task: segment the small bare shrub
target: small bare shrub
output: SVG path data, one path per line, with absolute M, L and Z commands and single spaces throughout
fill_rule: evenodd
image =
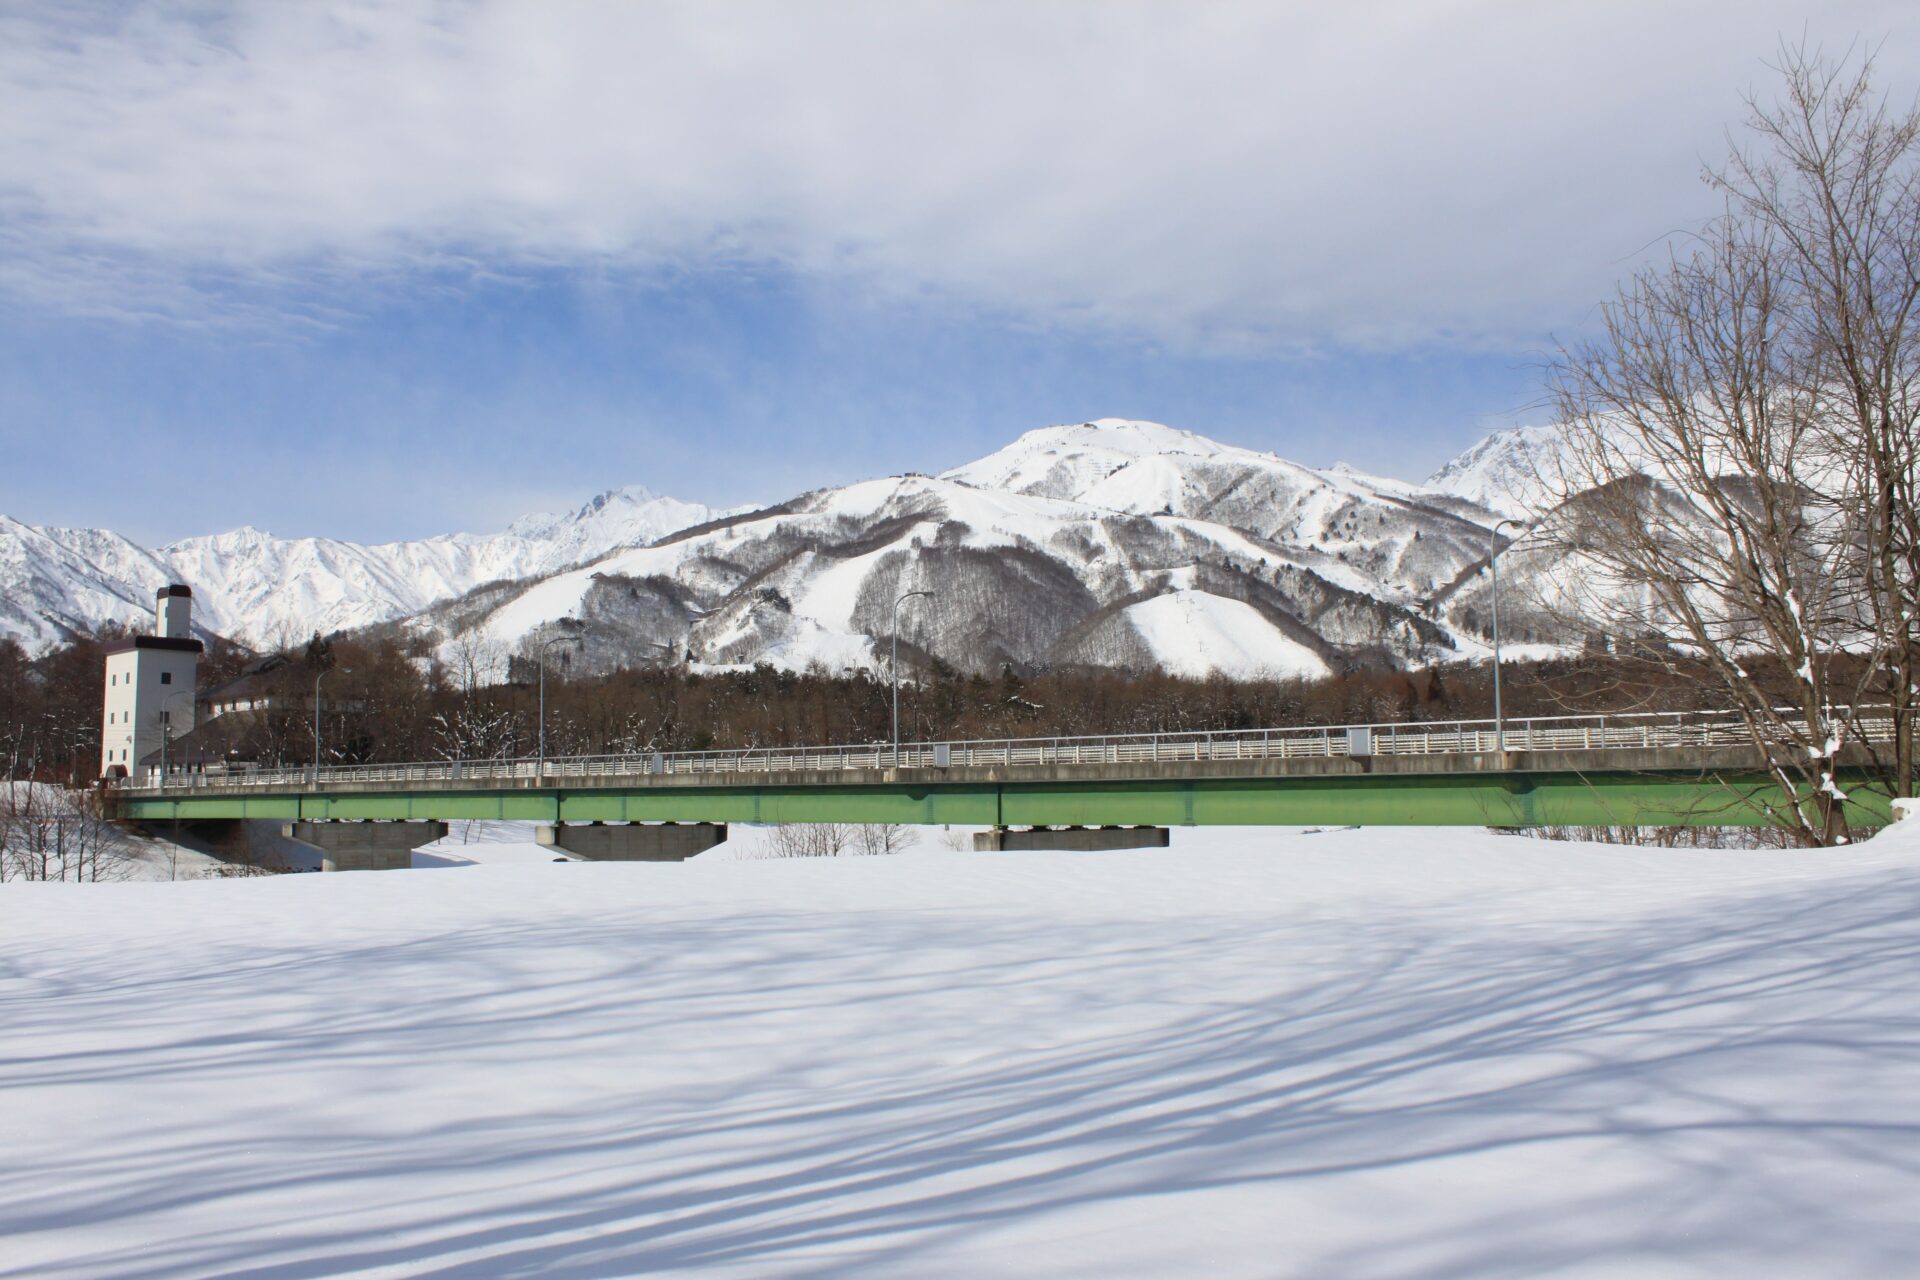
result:
M 854 833 L 854 844 L 859 853 L 870 856 L 895 854 L 911 844 L 911 835 L 908 827 L 902 824 L 886 823 L 859 824 Z
M 849 824 L 831 823 L 786 823 L 773 827 L 768 855 L 778 858 L 834 857 L 839 855 L 847 846 L 853 834 Z
M 1674 826 L 1541 826 L 1537 827 L 1497 829 L 1504 833 L 1538 840 L 1580 842 L 1623 846 L 1686 849 L 1774 849 L 1803 847 L 1792 830 L 1781 828 L 1694 827 Z

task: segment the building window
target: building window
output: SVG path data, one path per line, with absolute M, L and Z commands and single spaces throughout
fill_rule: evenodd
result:
M 163 671 L 160 675 L 160 683 L 164 685 L 172 683 L 172 672 Z

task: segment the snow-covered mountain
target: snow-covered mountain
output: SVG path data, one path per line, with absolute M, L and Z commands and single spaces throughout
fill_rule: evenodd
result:
M 0 631 L 35 647 L 56 641 L 71 631 L 112 622 L 140 625 L 150 620 L 154 590 L 169 582 L 186 582 L 196 589 L 195 621 L 201 629 L 258 647 L 292 642 L 313 632 L 364 627 L 410 615 L 489 581 L 538 576 L 726 514 L 635 486 L 602 493 L 575 510 L 527 516 L 497 535 L 452 534 L 411 541 L 366 545 L 324 538 L 278 538 L 251 527 L 179 541 L 150 552 L 109 531 L 38 528 L 0 517 L 0 580 L 6 587 L 0 606 Z
M 1404 604 L 1417 602 L 1487 548 L 1487 507 L 1456 495 L 1365 474 L 1344 465 L 1315 470 L 1265 453 L 1227 445 L 1158 424 L 1107 419 L 1029 432 L 1003 450 L 946 473 L 945 478 L 1131 514 L 1181 516 L 1243 530 L 1267 542 L 1293 548 L 1348 585 Z
M 893 601 L 906 589 L 936 593 L 902 611 L 901 643 L 971 669 L 1066 663 L 1244 676 L 1318 674 L 1367 654 L 1410 665 L 1460 653 L 1463 638 L 1421 610 L 1428 597 L 1464 576 L 1489 548 L 1493 512 L 1457 496 L 1339 468 L 1317 470 L 1156 424 L 1112 419 L 1031 431 L 1003 450 L 936 477 L 908 475 L 817 491 L 778 506 L 539 579 L 492 586 L 437 607 L 409 624 L 451 638 L 451 660 L 497 667 L 548 626 L 573 635 L 589 665 L 677 662 L 875 669 L 891 636 Z
M 544 627 L 572 633 L 588 666 L 679 662 L 877 669 L 892 628 L 893 601 L 903 589 L 937 593 L 902 610 L 902 645 L 983 672 L 1001 665 L 1083 664 L 1204 674 L 1315 674 L 1365 657 L 1410 665 L 1483 651 L 1476 591 L 1497 519 L 1522 505 L 1516 477 L 1537 472 L 1531 453 L 1552 448 L 1545 430 L 1496 435 L 1422 485 L 1382 478 L 1345 467 L 1313 468 L 1154 423 L 1107 419 L 1028 432 L 1002 450 L 938 476 L 907 475 L 816 491 L 764 510 L 722 512 L 633 489 L 613 490 L 571 511 L 526 517 L 498 535 L 458 534 L 373 547 L 323 538 L 281 539 L 247 528 L 147 551 L 113 534 L 0 524 L 0 569 L 8 592 L 0 629 L 43 644 L 80 625 L 145 620 L 155 586 L 174 579 L 195 586 L 201 625 L 257 646 L 297 641 L 312 631 L 387 626 L 437 634 L 444 658 L 496 673 Z

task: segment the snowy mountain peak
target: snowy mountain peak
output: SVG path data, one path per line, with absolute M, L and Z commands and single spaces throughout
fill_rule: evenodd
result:
M 1021 442 L 1042 440 L 1068 447 L 1089 446 L 1130 453 L 1189 453 L 1216 454 L 1233 449 L 1191 431 L 1149 421 L 1107 417 L 1081 424 L 1050 427 L 1027 433 L 1021 437 Z
M 1561 427 L 1548 425 L 1507 428 L 1494 432 L 1442 467 L 1425 481 L 1425 487 L 1475 502 L 1502 515 L 1533 515 L 1550 502 L 1556 460 L 1565 443 Z
M 652 525 L 672 509 L 696 505 L 660 496 L 640 484 L 603 491 L 573 510 L 535 513 L 516 519 L 508 528 L 508 534 L 529 538 L 543 538 L 568 525 L 594 522 L 603 523 L 611 519 L 634 520 Z
M 1169 454 L 1211 456 L 1242 451 L 1196 433 L 1149 421 L 1117 418 L 1104 418 L 1084 423 L 1050 426 L 1026 432 L 1005 448 L 989 457 L 998 458 L 1045 453 L 1055 454 L 1094 452 L 1133 457 Z
M 1081 424 L 1052 426 L 1027 432 L 1002 450 L 944 473 L 942 477 L 984 488 L 1004 489 L 1045 497 L 1080 500 L 1097 484 L 1136 462 L 1176 458 L 1215 458 L 1248 453 L 1193 433 L 1146 421 L 1107 418 Z
M 212 548 L 224 551 L 237 551 L 255 549 L 276 540 L 273 535 L 252 525 L 244 525 L 221 533 L 189 537 L 160 547 L 159 551 L 166 556 L 184 549 Z

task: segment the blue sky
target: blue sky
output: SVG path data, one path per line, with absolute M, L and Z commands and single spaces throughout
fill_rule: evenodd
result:
M 374 540 L 492 527 L 626 483 L 715 504 L 780 499 L 809 486 L 967 461 L 1038 425 L 1101 416 L 1146 417 L 1311 463 L 1342 462 L 1415 480 L 1501 423 L 1538 419 L 1539 369 L 1555 334 L 1578 334 L 1613 278 L 1712 205 L 1697 179 L 1784 31 L 1842 48 L 1860 36 L 1877 42 L 1883 83 L 1911 94 L 1917 61 L 1903 7 L 1865 0 L 1822 5 L 1818 30 L 1791 4 L 1378 3 L 1356 17 L 1285 5 L 650 5 L 332 2 L 298 6 L 143 3 L 10 8 L 0 23 L 0 511 L 34 523 L 110 526 L 148 543 L 236 526 Z
M 514 285 L 469 285 L 444 296 L 394 303 L 322 331 L 209 333 L 171 326 L 11 316 L 0 338 L 0 416 L 20 429 L 4 491 L 9 513 L 33 523 L 101 524 L 150 542 L 252 522 L 279 533 L 383 538 L 498 527 L 529 510 L 566 506 L 599 489 L 629 482 L 718 504 L 777 500 L 809 487 L 913 469 L 938 470 L 970 460 L 1041 424 L 1111 415 L 1159 419 L 1308 462 L 1340 461 L 1418 478 L 1534 395 L 1535 371 L 1521 354 L 1450 351 L 1259 356 L 1172 351 L 1146 340 L 1099 336 L 923 304 L 828 298 L 793 281 L 708 273 L 668 285 L 607 287 L 555 273 Z M 16 484 L 34 476 L 88 475 L 88 484 Z

